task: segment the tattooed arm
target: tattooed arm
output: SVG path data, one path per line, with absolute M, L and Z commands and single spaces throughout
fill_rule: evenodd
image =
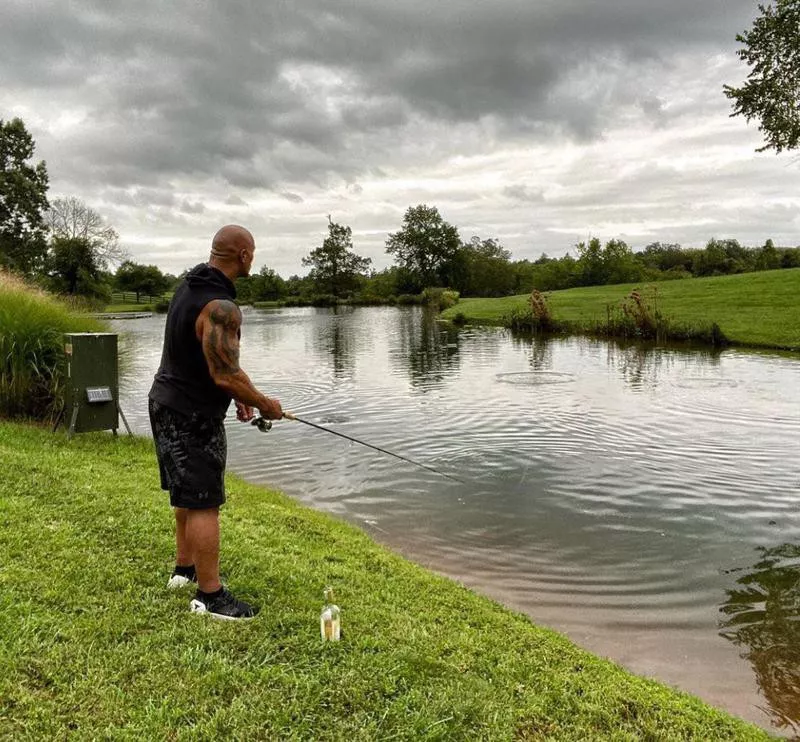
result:
M 241 324 L 241 312 L 234 302 L 226 300 L 214 300 L 205 307 L 198 318 L 196 325 L 197 334 L 202 346 L 211 377 L 216 384 L 230 394 L 237 402 L 257 408 L 265 418 L 278 419 L 282 416 L 281 404 L 276 400 L 266 397 L 255 388 L 247 374 L 239 367 L 239 332 Z

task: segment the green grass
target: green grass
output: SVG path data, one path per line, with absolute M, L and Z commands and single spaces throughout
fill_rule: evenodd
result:
M 258 301 L 260 302 L 255 302 L 251 305 L 255 308 L 278 308 L 284 306 L 284 301 Z
M 567 639 L 388 552 L 355 528 L 300 506 L 282 495 L 228 478 L 228 502 L 222 511 L 223 569 L 233 590 L 263 606 L 258 618 L 244 625 L 214 621 L 188 613 L 189 595 L 165 590 L 172 559 L 172 518 L 165 494 L 160 492 L 151 441 L 95 434 L 72 439 L 30 426 L 0 422 L 0 715 L 0 739 L 53 739 L 564 740 L 757 740 L 768 735 L 689 696 L 635 676 L 574 646 Z M 321 644 L 318 618 L 324 584 L 334 585 L 342 612 L 343 642 Z
M 58 406 L 64 381 L 63 336 L 64 332 L 97 332 L 105 329 L 101 323 L 73 310 L 63 302 L 25 283 L 20 279 L 0 270 L 0 416 L 28 416 L 43 419 L 51 417 Z
M 149 304 L 109 304 L 103 310 L 104 313 L 122 313 L 153 312 L 153 306 Z
M 657 287 L 658 309 L 674 323 L 700 327 L 716 323 L 731 343 L 744 345 L 796 349 L 800 348 L 800 268 L 707 278 L 695 278 L 649 284 L 628 284 L 579 288 L 549 293 L 548 300 L 554 319 L 571 323 L 576 333 L 606 320 L 608 304 L 618 304 L 634 289 L 643 287 L 649 297 L 651 285 Z M 500 323 L 514 308 L 526 309 L 528 294 L 497 299 L 464 299 L 442 315 L 452 320 L 459 312 L 472 322 Z

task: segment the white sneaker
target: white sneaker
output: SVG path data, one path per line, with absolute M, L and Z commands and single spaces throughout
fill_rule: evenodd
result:
M 183 574 L 178 574 L 178 567 L 176 566 L 167 584 L 167 589 L 178 589 L 186 587 L 188 585 L 197 583 L 197 579 L 194 567 L 191 567 L 191 575 L 187 576 Z

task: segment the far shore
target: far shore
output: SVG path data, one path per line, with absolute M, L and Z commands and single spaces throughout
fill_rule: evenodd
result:
M 800 351 L 800 268 L 705 278 L 691 278 L 664 282 L 585 287 L 545 293 L 545 300 L 562 334 L 580 334 L 620 337 L 615 332 L 607 332 L 609 312 L 618 311 L 621 304 L 635 290 L 660 313 L 674 334 L 666 333 L 665 341 L 687 339 L 698 345 L 722 345 Z M 529 312 L 530 294 L 491 299 L 461 299 L 458 304 L 442 313 L 443 319 L 463 323 L 511 326 L 513 317 Z M 716 336 L 714 326 L 720 331 Z

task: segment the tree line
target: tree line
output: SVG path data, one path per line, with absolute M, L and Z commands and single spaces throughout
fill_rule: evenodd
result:
M 461 296 L 498 297 L 521 293 L 630 282 L 653 281 L 800 267 L 800 247 L 776 247 L 770 239 L 759 247 L 744 247 L 736 239 L 712 239 L 702 248 L 684 248 L 677 244 L 655 242 L 636 253 L 622 239 L 612 239 L 603 244 L 596 237 L 575 245 L 575 253 L 552 259 L 543 253 L 536 261 L 515 260 L 497 239 L 475 236 L 463 242 L 456 227 L 445 221 L 435 207 L 423 204 L 407 209 L 401 229 L 387 237 L 385 251 L 394 258 L 394 266 L 378 271 L 371 269 L 371 260 L 355 253 L 351 228 L 329 220 L 328 236 L 302 260 L 311 269 L 305 277 L 295 275 L 284 281 L 273 269 L 264 266 L 259 273 L 238 282 L 237 289 L 242 302 L 282 301 L 290 303 L 326 305 L 345 301 L 362 304 L 414 301 L 426 290 L 436 287 L 457 291 Z

